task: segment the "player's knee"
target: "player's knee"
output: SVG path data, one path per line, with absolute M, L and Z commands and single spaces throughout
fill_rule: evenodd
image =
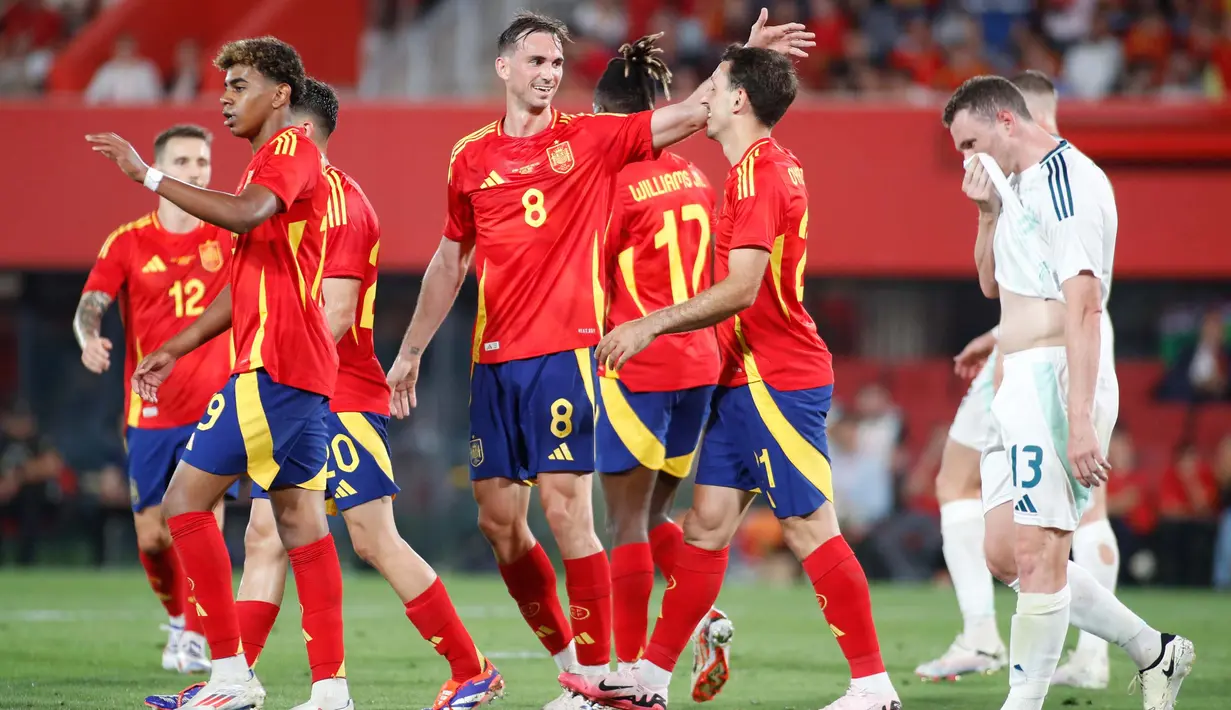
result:
M 544 514 L 548 524 L 554 535 L 558 538 L 574 536 L 586 532 L 593 533 L 593 516 L 589 499 L 570 496 L 555 495 L 543 497 Z
M 490 510 L 481 507 L 479 511 L 478 526 L 485 538 L 492 544 L 496 544 L 502 541 L 517 538 L 523 529 L 529 531 L 525 520 L 506 511 Z
M 738 523 L 730 520 L 719 511 L 711 508 L 698 508 L 694 506 L 685 518 L 683 526 L 684 539 L 687 544 L 704 549 L 713 550 L 718 550 L 726 546 L 734 535 L 735 529 Z
M 985 540 L 984 548 L 986 561 L 989 572 L 997 579 L 1008 585 L 1018 578 L 1018 571 L 1016 559 L 1012 545 L 989 535 Z
M 172 540 L 169 531 L 164 525 L 151 525 L 138 529 L 137 536 L 139 550 L 148 555 L 153 555 L 163 553 L 172 546 Z
M 272 519 L 266 520 L 253 516 L 250 520 L 245 532 L 245 554 L 249 557 L 257 556 L 262 557 L 281 554 L 283 549 L 276 527 Z

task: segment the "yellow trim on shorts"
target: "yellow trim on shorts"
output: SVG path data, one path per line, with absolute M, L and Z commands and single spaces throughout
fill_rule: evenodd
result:
M 692 452 L 679 456 L 666 459 L 661 469 L 662 472 L 674 477 L 681 479 L 686 479 L 691 472 L 694 459 L 698 449 L 694 449 Z
M 666 461 L 664 443 L 657 438 L 640 419 L 620 388 L 620 384 L 614 380 L 603 378 L 599 380 L 604 412 L 624 446 L 637 460 L 643 466 L 652 471 L 664 470 Z
M 748 387 L 759 416 L 791 464 L 832 503 L 833 491 L 832 470 L 828 459 L 796 430 L 779 408 L 761 377 L 752 353 L 745 340 L 737 316 L 735 326 L 735 331 L 742 350 L 745 368 L 749 380 Z
M 242 435 L 248 461 L 248 476 L 268 492 L 280 469 L 274 458 L 274 442 L 260 397 L 257 373 L 249 371 L 238 375 L 235 384 L 235 402 L 237 422 Z
M 587 347 L 574 350 L 574 353 L 577 359 L 582 378 L 583 384 L 592 409 L 592 417 L 594 417 L 596 400 L 595 396 L 594 373 L 591 350 Z
M 336 415 L 343 427 L 355 441 L 367 451 L 375 461 L 385 475 L 392 481 L 394 477 L 388 449 L 385 442 L 367 419 L 359 412 L 341 412 Z

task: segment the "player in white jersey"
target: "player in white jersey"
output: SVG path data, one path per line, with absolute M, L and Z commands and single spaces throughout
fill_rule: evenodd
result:
M 1137 665 L 1146 710 L 1171 710 L 1195 656 L 1190 640 L 1153 630 L 1081 567 L 1068 562 L 1072 535 L 1089 503 L 1091 489 L 1107 481 L 1106 450 L 1118 412 L 1118 388 L 1112 363 L 1102 357 L 1103 313 L 1110 287 L 1118 220 L 1113 191 L 1105 174 L 1089 158 L 1034 123 L 1022 93 L 1007 78 L 986 76 L 969 79 L 949 99 L 942 118 L 967 166 L 962 189 L 980 210 L 975 252 L 981 288 L 988 298 L 1000 298 L 1001 316 L 998 344 L 1003 353 L 1003 376 L 991 406 L 998 438 L 982 457 L 983 500 L 994 507 L 985 515 L 987 560 L 992 573 L 1020 591 L 1010 639 L 1010 693 L 1002 710 L 1041 710 L 1061 654 L 1069 622 L 1125 649 Z
M 996 623 L 993 586 L 984 551 L 984 516 L 979 467 L 981 452 L 995 441 L 995 430 L 991 410 L 999 353 L 996 343 L 996 327 L 971 341 L 955 359 L 955 371 L 965 378 L 974 377 L 950 428 L 936 483 L 942 528 L 944 556 L 963 618 L 963 631 L 940 658 L 920 665 L 915 672 L 926 680 L 955 679 L 965 674 L 993 672 L 1004 666 L 1005 652 Z M 1106 488 L 1093 488 L 1092 502 L 1073 537 L 1073 558 L 1103 586 L 1114 592 L 1119 570 L 1119 552 L 1116 538 L 1106 515 Z M 1109 676 L 1108 642 L 1082 631 L 1076 649 L 1054 675 L 1052 683 L 1092 689 L 1106 688 Z M 1037 125 L 1057 137 L 1057 93 L 1053 82 L 1043 73 L 1031 69 L 1011 79 L 1024 96 L 1029 112 Z M 1104 309 L 1105 328 L 1102 349 L 1109 359 L 1113 351 L 1110 317 Z

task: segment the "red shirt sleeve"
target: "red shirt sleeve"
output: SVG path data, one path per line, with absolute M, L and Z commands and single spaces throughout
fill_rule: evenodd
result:
M 344 212 L 333 210 L 333 214 L 346 214 L 346 222 L 327 228 L 325 262 L 322 274 L 323 278 L 349 278 L 362 279 L 366 273 L 374 240 L 370 239 L 371 235 L 371 228 L 361 200 L 354 197 L 352 192 L 346 191 L 343 196 L 346 201 L 346 208 Z
M 89 274 L 83 292 L 97 291 L 105 293 L 114 299 L 125 284 L 131 246 L 131 235 L 127 232 L 121 232 L 108 237 L 101 248 L 96 261 Z
M 654 148 L 651 125 L 652 111 L 644 111 L 628 115 L 614 114 L 600 114 L 590 117 L 591 124 L 586 127 L 599 133 L 601 146 L 612 170 L 617 172 L 628 164 L 657 158 L 660 152 Z
M 284 211 L 300 196 L 313 187 L 321 175 L 321 164 L 319 153 L 306 138 L 299 141 L 293 153 L 289 152 L 281 153 L 271 152 L 261 164 L 257 167 L 249 184 L 260 185 L 272 191 L 280 202 L 280 211 Z
M 473 242 L 475 238 L 475 229 L 473 209 L 469 197 L 460 186 L 465 171 L 460 154 L 450 168 L 447 190 L 447 213 L 446 222 L 443 232 L 444 237 L 457 242 Z
M 785 188 L 779 176 L 767 166 L 763 172 L 755 171 L 751 185 L 739 188 L 733 208 L 734 215 L 732 240 L 729 249 L 754 248 L 772 251 L 775 238 L 784 232 L 781 223 L 785 210 Z

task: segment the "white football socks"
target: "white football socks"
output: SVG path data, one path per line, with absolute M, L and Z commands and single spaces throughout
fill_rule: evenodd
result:
M 940 510 L 944 558 L 953 584 L 964 623 L 963 638 L 969 643 L 978 645 L 976 650 L 992 651 L 1001 644 L 995 617 L 993 578 L 988 569 L 984 549 L 984 514 L 981 499 L 964 499 L 945 503 Z
M 1118 577 L 1120 558 L 1116 536 L 1108 520 L 1104 519 L 1078 528 L 1072 537 L 1073 560 L 1090 574 L 1102 587 L 1114 593 Z M 1088 632 L 1081 632 L 1077 645 L 1076 654 L 1086 658 L 1092 658 L 1104 664 L 1107 664 L 1108 642 Z
M 1124 605 L 1113 593 L 1101 586 L 1089 572 L 1070 561 L 1067 571 L 1069 586 L 1072 591 L 1072 624 L 1078 628 L 1125 649 L 1139 669 L 1147 667 L 1155 661 L 1161 652 L 1161 634 Z
M 1002 710 L 1041 710 L 1062 652 L 1069 625 L 1071 595 L 1068 585 L 1055 594 L 1022 593 L 1018 594 L 1017 613 L 1013 616 L 1010 642 L 1010 693 Z

